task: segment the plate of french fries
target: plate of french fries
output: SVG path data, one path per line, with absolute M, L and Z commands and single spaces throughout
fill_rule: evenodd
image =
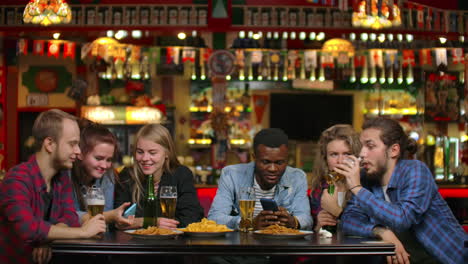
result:
M 281 239 L 302 238 L 309 235 L 313 234 L 313 231 L 301 230 L 289 228 L 275 224 L 276 225 L 271 225 L 264 229 L 254 231 L 254 234 L 260 237 L 266 238 Z
M 235 231 L 231 229 L 230 229 L 225 225 L 217 224 L 215 221 L 204 218 L 199 222 L 198 222 L 190 224 L 185 228 L 178 229 L 178 230 L 183 232 L 184 234 L 195 237 L 206 237 L 221 236 L 226 234 L 227 233 Z
M 183 232 L 178 230 L 165 229 L 156 227 L 157 226 L 150 226 L 150 227 L 143 229 L 139 229 L 125 230 L 124 232 L 131 235 L 135 237 L 147 239 L 168 239 L 173 238 L 179 235 L 183 234 Z

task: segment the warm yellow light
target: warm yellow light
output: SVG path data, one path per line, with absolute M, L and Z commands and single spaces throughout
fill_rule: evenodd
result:
M 119 44 L 119 42 L 115 39 L 107 37 L 102 37 L 100 38 L 99 38 L 93 41 L 93 45 L 96 44 L 104 45 L 113 44 Z
M 60 33 L 56 32 L 57 33 L 53 33 L 53 38 L 56 40 L 60 38 Z
M 183 32 L 179 32 L 181 33 L 177 33 L 179 34 L 177 35 L 180 40 L 184 40 L 186 38 L 186 34 Z
M 31 0 L 26 6 L 23 13 L 23 19 L 24 23 L 28 23 L 39 24 L 45 26 L 55 24 L 70 23 L 71 19 L 72 12 L 69 6 L 65 1 L 61 0 L 49 1 L 51 0 Z
M 332 54 L 332 56 L 336 57 L 338 56 L 340 52 L 346 52 L 350 57 L 354 56 L 354 52 L 355 50 L 353 44 L 349 41 L 344 39 L 338 38 L 335 38 L 328 40 L 324 43 L 322 48 L 322 52 L 328 52 Z

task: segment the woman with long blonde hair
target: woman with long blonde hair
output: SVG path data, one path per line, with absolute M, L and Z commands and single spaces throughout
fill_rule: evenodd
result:
M 155 196 L 159 197 L 160 186 L 170 185 L 177 187 L 177 199 L 175 219 L 170 219 L 159 216 L 157 222 L 159 227 L 168 228 L 184 227 L 190 223 L 200 221 L 203 216 L 203 210 L 199 203 L 196 191 L 193 182 L 193 174 L 189 169 L 179 163 L 172 138 L 168 130 L 163 126 L 159 124 L 150 124 L 142 127 L 137 133 L 135 139 L 134 159 L 135 163 L 133 167 L 124 169 L 119 175 L 120 184 L 116 184 L 114 205 L 117 206 L 125 202 L 130 202 L 137 203 L 136 216 L 133 226 L 116 226 L 121 229 L 128 228 L 137 228 L 143 226 L 143 203 L 147 195 L 147 175 L 153 174 Z

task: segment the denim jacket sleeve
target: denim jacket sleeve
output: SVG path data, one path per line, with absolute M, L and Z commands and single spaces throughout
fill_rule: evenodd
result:
M 303 171 L 296 169 L 294 175 L 294 183 L 293 188 L 294 192 L 292 197 L 291 208 L 287 208 L 290 213 L 296 217 L 299 223 L 302 230 L 311 230 L 313 222 L 311 214 L 309 200 L 307 196 L 307 189 L 308 187 L 305 173 Z
M 222 170 L 219 182 L 218 183 L 218 188 L 217 193 L 214 199 L 208 214 L 208 219 L 216 221 L 219 224 L 225 224 L 229 228 L 233 229 L 237 229 L 241 218 L 239 214 L 233 216 L 231 213 L 234 209 L 238 210 L 236 206 L 235 189 L 236 183 L 233 176 L 236 176 L 234 172 L 227 167 Z
M 111 168 L 111 170 L 107 172 L 102 176 L 104 177 L 101 184 L 101 188 L 103 189 L 105 200 L 105 206 L 104 211 L 109 211 L 114 209 L 114 199 L 115 179 L 115 175 L 113 170 Z

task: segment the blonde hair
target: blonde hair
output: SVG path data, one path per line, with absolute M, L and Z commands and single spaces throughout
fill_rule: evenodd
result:
M 313 176 L 311 180 L 311 189 L 314 190 L 319 187 L 324 180 L 324 175 L 328 174 L 329 170 L 327 160 L 327 147 L 330 142 L 334 140 L 343 140 L 350 149 L 351 154 L 355 156 L 359 155 L 361 149 L 361 145 L 358 134 L 350 125 L 344 124 L 337 124 L 323 131 L 320 137 L 318 144 L 318 152 L 316 156 L 316 160 L 314 164 Z
M 167 157 L 164 162 L 163 167 L 163 173 L 168 173 L 172 174 L 177 167 L 180 166 L 176 153 L 174 144 L 171 136 L 168 130 L 163 126 L 159 124 L 149 124 L 142 127 L 137 133 L 135 139 L 135 148 L 133 151 L 134 158 L 136 154 L 136 147 L 138 140 L 142 139 L 146 139 L 160 145 L 164 148 L 165 153 Z M 143 194 L 144 192 L 144 186 L 141 184 L 144 180 L 145 176 L 138 164 L 134 164 L 133 169 L 130 173 L 132 178 L 135 183 L 132 190 L 132 198 L 133 202 L 138 202 Z

